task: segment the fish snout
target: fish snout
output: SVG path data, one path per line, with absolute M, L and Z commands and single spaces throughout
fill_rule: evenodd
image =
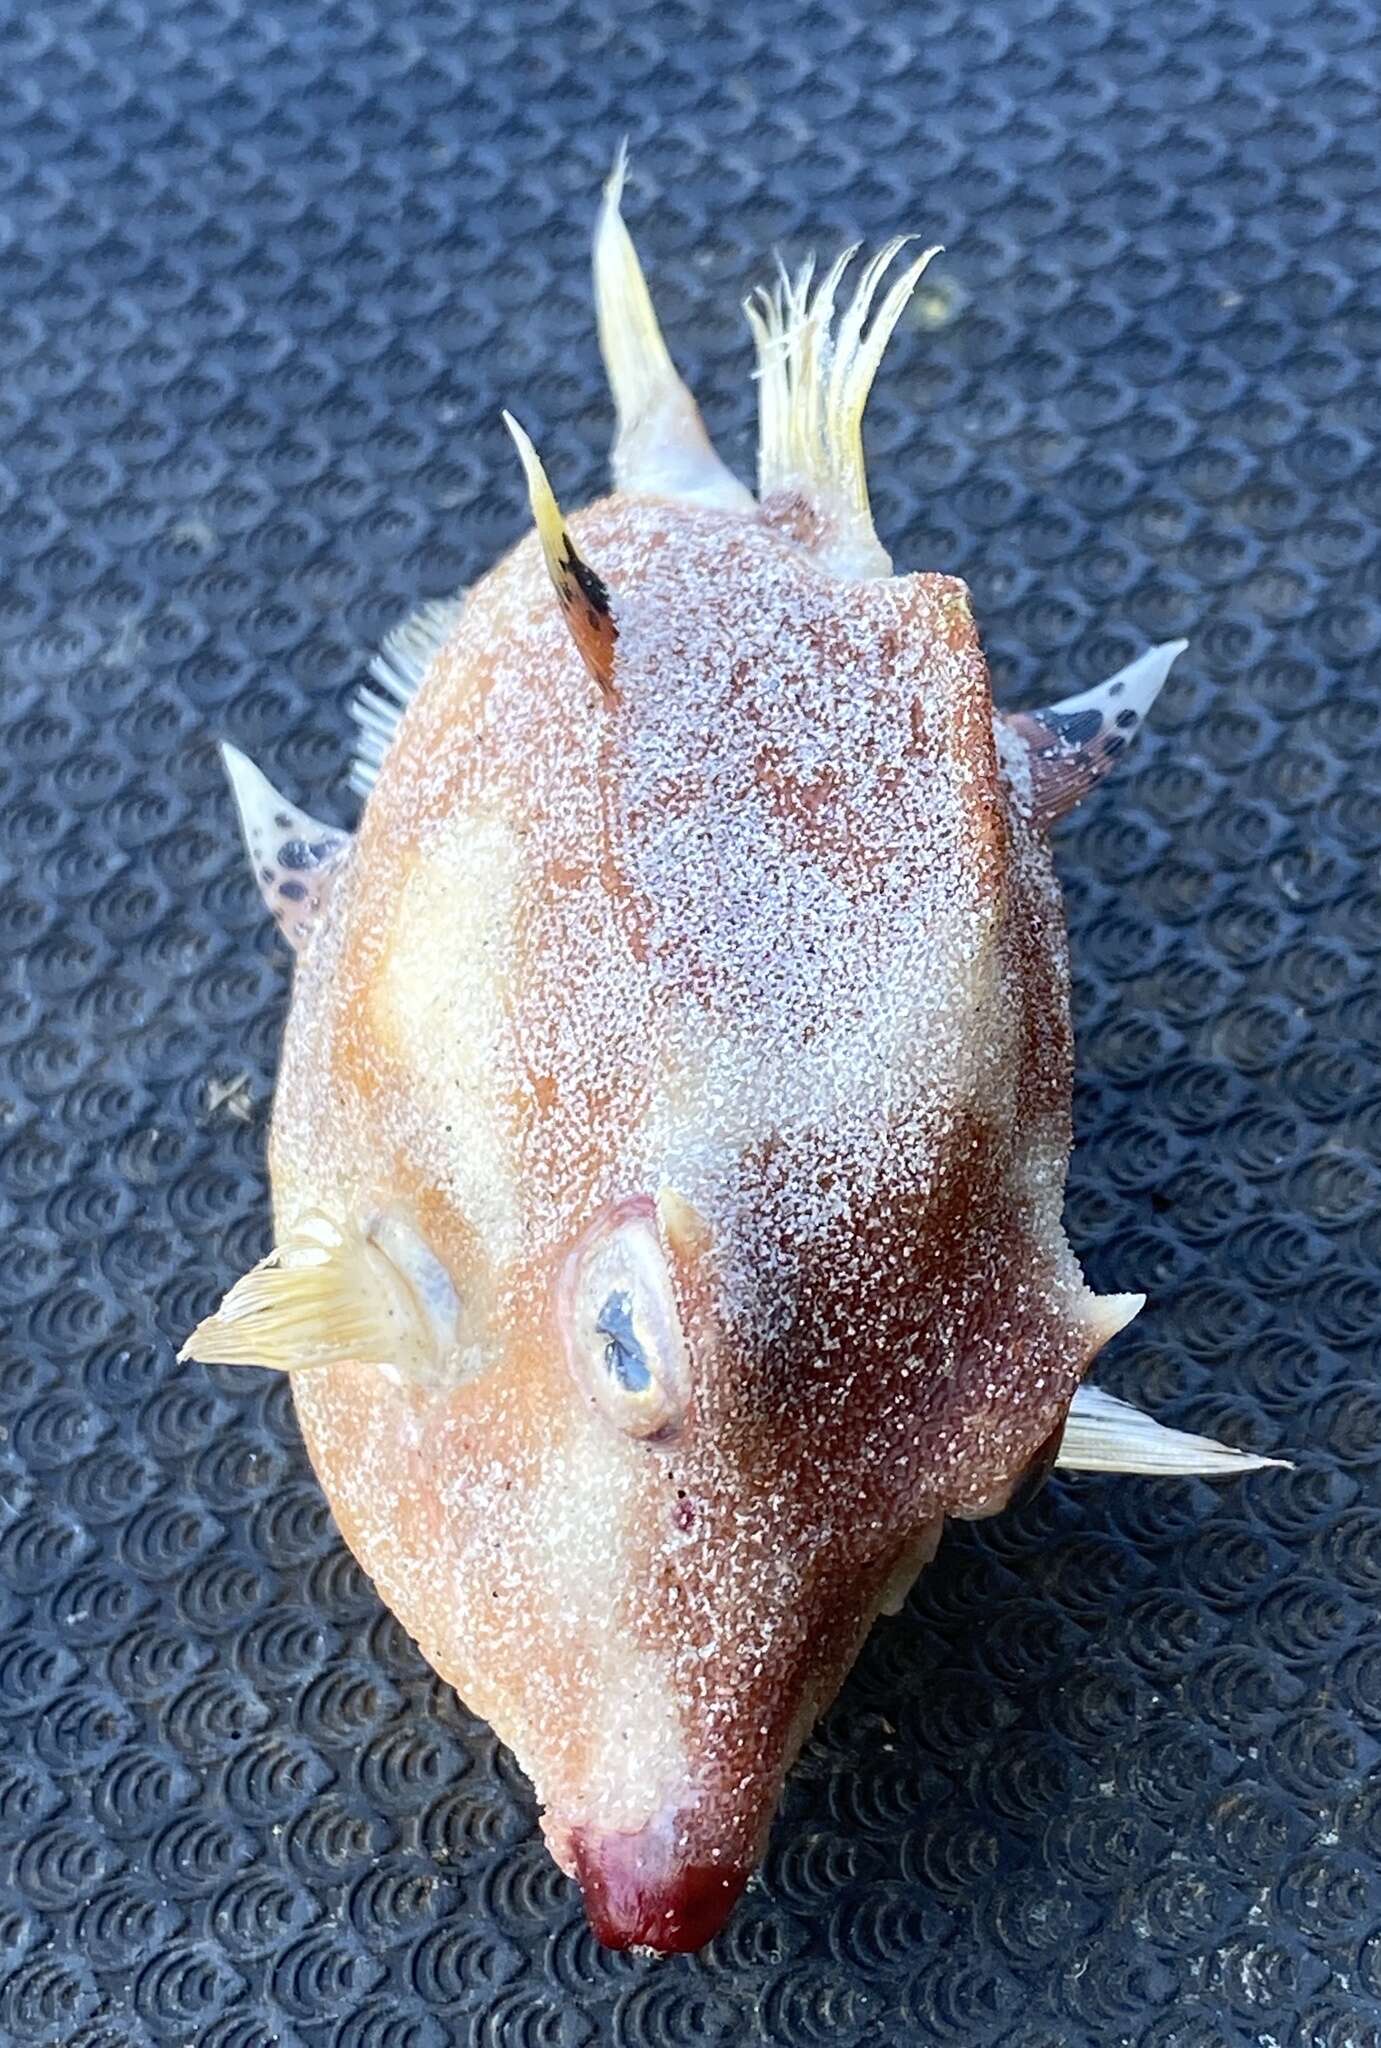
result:
M 579 1826 L 570 1832 L 570 1848 L 592 1930 L 603 1945 L 615 1949 L 645 1946 L 664 1953 L 697 1951 L 723 1927 L 751 1875 L 750 1867 L 689 1861 L 677 1846 L 675 1821 L 659 1817 L 633 1833 Z

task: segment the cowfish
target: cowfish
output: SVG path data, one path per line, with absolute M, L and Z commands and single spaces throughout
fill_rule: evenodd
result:
M 948 573 L 895 573 L 871 519 L 860 422 L 885 347 L 934 254 L 901 241 L 782 277 L 749 301 L 761 419 L 755 495 L 722 463 L 667 349 L 622 213 L 623 161 L 608 182 L 593 241 L 598 332 L 616 411 L 611 494 L 568 517 L 526 432 L 505 414 L 526 479 L 534 528 L 459 600 L 426 606 L 387 639 L 355 708 L 362 815 L 353 833 L 306 816 L 232 746 L 223 752 L 257 884 L 296 960 L 268 1150 L 276 1244 L 186 1341 L 184 1358 L 286 1371 L 308 1451 L 346 1542 L 429 1661 L 511 1749 L 537 1789 L 546 1839 L 603 1944 L 693 1951 L 722 1927 L 761 1856 L 784 1777 L 880 1612 L 896 1612 L 951 1517 L 989 1516 L 1056 1468 L 1117 1473 L 1236 1474 L 1273 1461 L 1173 1430 L 1085 1383 L 1086 1369 L 1144 1299 L 1091 1292 L 1062 1229 L 1072 1089 L 1069 966 L 1049 830 L 1099 783 L 1133 738 L 1184 642 L 1154 647 L 1100 685 L 1033 712 L 997 713 L 966 585 Z

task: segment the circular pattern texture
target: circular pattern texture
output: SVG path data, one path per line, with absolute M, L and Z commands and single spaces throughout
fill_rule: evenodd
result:
M 669 2043 L 1227 2048 L 1381 2040 L 1381 1402 L 1375 1390 L 1381 1254 L 1381 692 L 1381 319 L 1381 33 L 1365 0 L 923 0 L 708 3 L 704 0 L 58 0 L 0 8 L 0 1649 L 0 2042 L 85 2048 L 420 2048 Z M 522 413 L 568 505 L 601 488 L 609 427 L 586 269 L 598 185 L 625 132 L 634 163 L 627 207 L 676 353 L 731 464 L 752 469 L 755 400 L 738 300 L 783 257 L 910 229 L 945 245 L 882 370 L 867 426 L 879 529 L 900 564 L 968 578 L 1003 704 L 1035 704 L 1097 681 L 1156 638 L 1191 641 L 1131 758 L 1063 831 L 1080 1052 L 1069 1226 L 1095 1286 L 1152 1296 L 1099 1377 L 1175 1421 L 1296 1455 L 1295 1469 L 1222 1486 L 1056 1479 L 1010 1517 L 953 1531 L 899 1619 L 883 1623 L 791 1779 L 763 1873 L 706 1956 L 660 1962 L 597 1950 L 508 1756 L 421 1661 L 340 1545 L 277 1379 L 174 1364 L 177 1341 L 267 1242 L 263 1141 L 290 971 L 242 862 L 213 743 L 236 740 L 309 812 L 349 823 L 347 697 L 390 624 L 477 576 L 528 524 L 500 406 Z

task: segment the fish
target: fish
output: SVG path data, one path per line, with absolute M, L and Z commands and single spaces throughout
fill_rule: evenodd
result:
M 1100 785 L 1136 735 L 1185 642 L 1152 647 L 1104 682 L 1033 711 L 996 710 L 968 588 L 953 574 L 895 570 L 871 519 L 861 420 L 886 347 L 937 250 L 903 240 L 782 275 L 748 302 L 760 408 L 756 491 L 722 462 L 667 348 L 623 214 L 624 158 L 607 183 L 593 238 L 596 321 L 616 414 L 609 495 L 567 515 L 524 428 L 509 414 L 533 526 L 464 596 L 425 605 L 386 640 L 356 703 L 355 830 L 307 816 L 229 743 L 223 755 L 257 885 L 295 960 L 269 1144 L 275 1246 L 189 1335 L 182 1358 L 287 1372 L 306 1447 L 345 1541 L 427 1659 L 511 1749 L 536 1788 L 546 1840 L 606 1946 L 695 1951 L 721 1930 L 762 1856 L 785 1776 L 880 1613 L 896 1613 L 950 1520 L 991 1515 L 1057 1470 L 1227 1477 L 1281 1462 L 1170 1428 L 1086 1382 L 1091 1361 L 1142 1309 L 1143 1295 L 1091 1292 L 1062 1228 L 1073 1089 L 1069 957 L 1050 829 Z

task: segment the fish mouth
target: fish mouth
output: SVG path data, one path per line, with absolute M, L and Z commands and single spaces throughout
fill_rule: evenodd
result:
M 689 1862 L 677 1851 L 673 1827 L 660 1817 L 633 1833 L 584 1826 L 571 1829 L 569 1847 L 592 1930 L 601 1944 L 614 1950 L 642 1946 L 664 1953 L 688 1953 L 700 1949 L 725 1925 L 751 1874 L 750 1867 Z

